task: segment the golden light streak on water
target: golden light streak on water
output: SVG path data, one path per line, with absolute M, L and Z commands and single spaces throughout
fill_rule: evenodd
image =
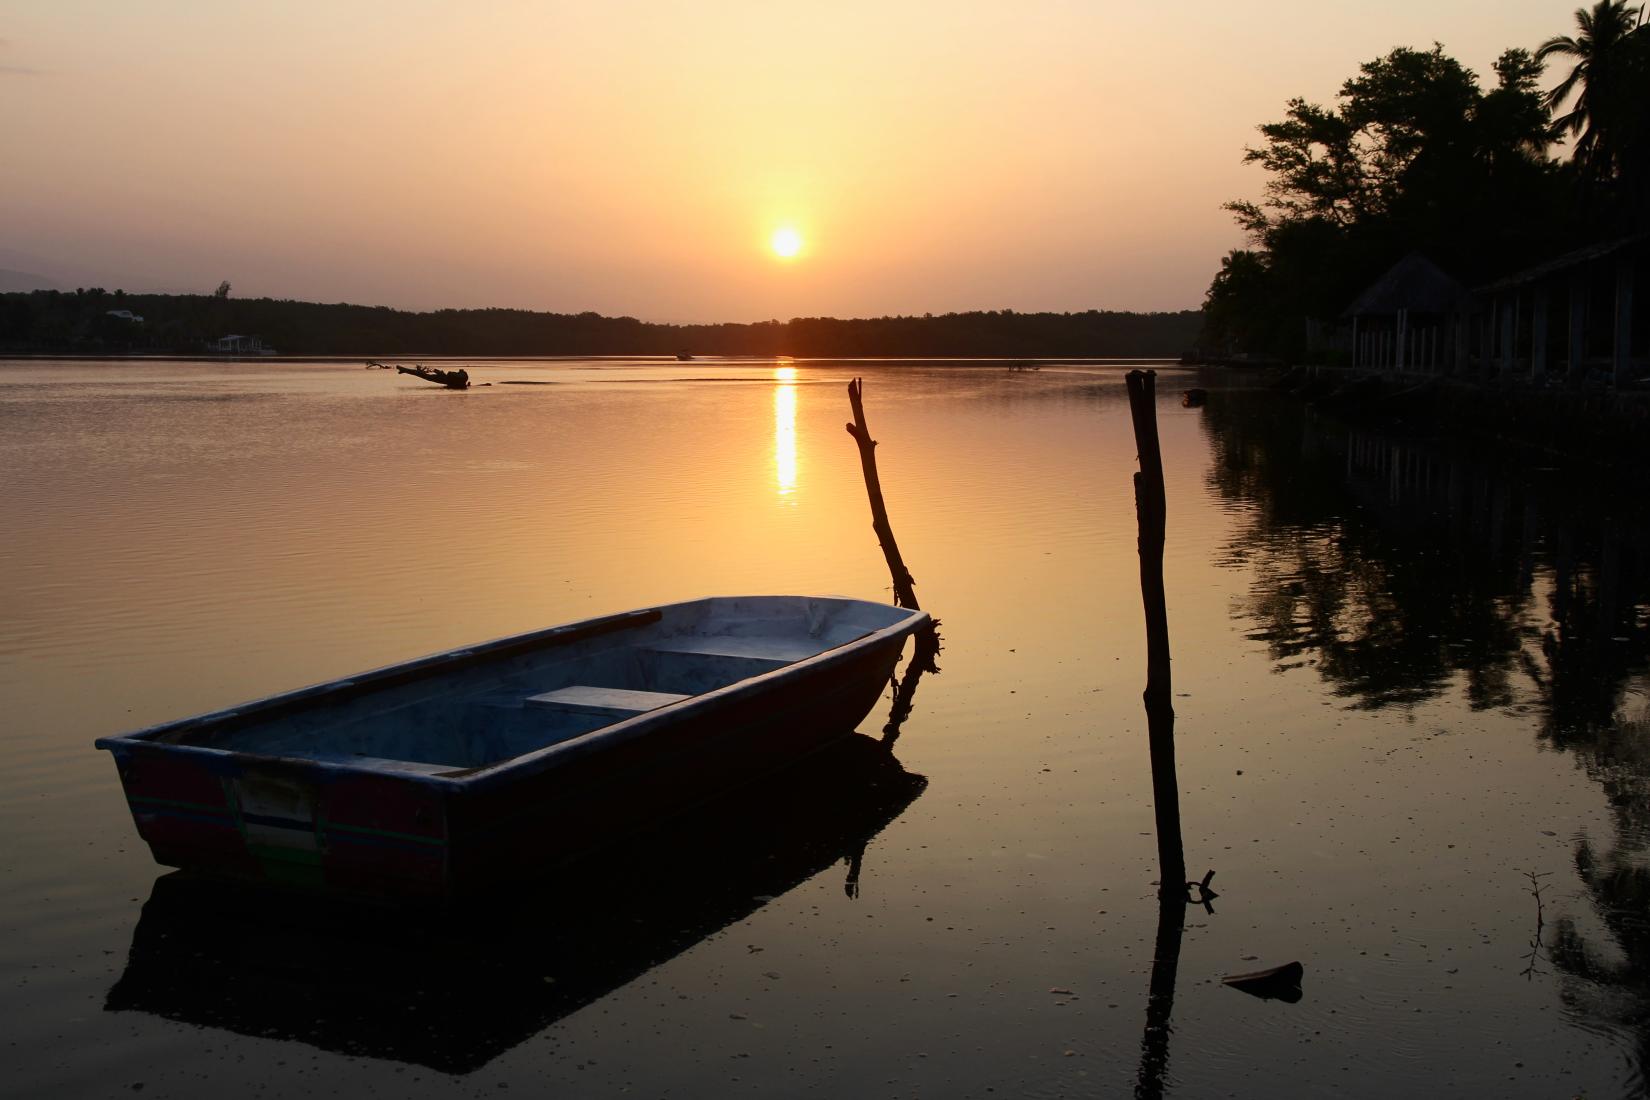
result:
M 796 421 L 796 368 L 787 366 L 775 367 L 774 412 L 775 416 L 774 445 L 776 483 L 779 496 L 789 496 L 796 491 L 798 476 Z

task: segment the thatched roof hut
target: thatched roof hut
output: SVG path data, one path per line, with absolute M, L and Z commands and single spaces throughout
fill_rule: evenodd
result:
M 1404 310 L 1413 313 L 1441 315 L 1453 312 L 1467 292 L 1462 284 L 1418 252 L 1412 252 L 1392 266 L 1343 311 L 1342 318 L 1393 316 Z

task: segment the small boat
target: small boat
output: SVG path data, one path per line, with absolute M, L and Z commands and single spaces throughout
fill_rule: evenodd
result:
M 681 351 L 677 352 L 675 358 L 679 361 L 693 361 L 695 357 L 685 349 Z
M 377 895 L 446 897 L 534 877 L 601 840 L 641 828 L 786 765 L 850 733 L 882 695 L 908 636 L 932 623 L 924 612 L 843 597 L 753 596 L 710 598 L 587 620 L 467 647 L 96 742 L 113 755 L 138 830 L 160 864 L 247 879 Z
M 469 387 L 469 377 L 466 370 L 462 368 L 451 371 L 434 368 L 428 368 L 421 365 L 410 368 L 398 365 L 395 368 L 397 372 L 410 375 L 454 389 L 464 389 Z

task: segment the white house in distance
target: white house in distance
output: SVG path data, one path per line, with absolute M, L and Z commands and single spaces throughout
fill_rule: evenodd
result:
M 265 346 L 260 336 L 231 334 L 217 339 L 212 346 L 214 351 L 235 355 L 276 355 L 275 348 Z
M 136 315 L 132 311 L 122 309 L 120 310 L 111 310 L 107 311 L 107 315 L 125 320 L 132 323 L 142 323 L 145 319 L 140 315 Z

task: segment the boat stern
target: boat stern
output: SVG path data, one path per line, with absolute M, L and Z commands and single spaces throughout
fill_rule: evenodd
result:
M 111 751 L 137 831 L 161 865 L 264 883 L 379 895 L 439 896 L 447 891 L 448 875 L 445 792 L 439 785 L 408 777 L 289 759 L 148 742 L 132 736 L 98 740 L 97 747 Z

